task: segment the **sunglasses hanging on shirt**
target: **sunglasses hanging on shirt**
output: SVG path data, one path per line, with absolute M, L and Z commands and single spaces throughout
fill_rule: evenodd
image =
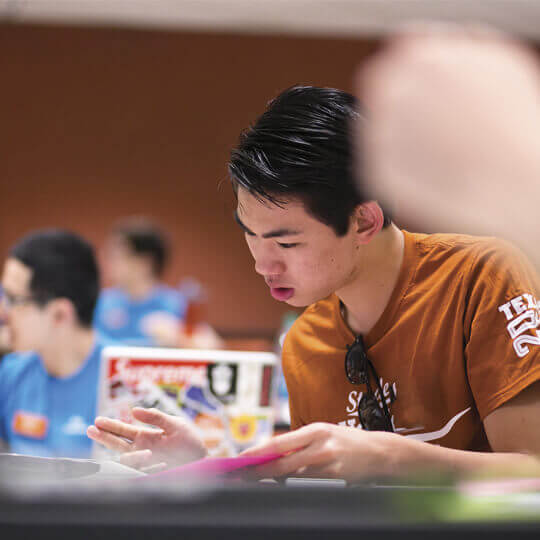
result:
M 363 392 L 358 407 L 359 420 L 363 429 L 370 431 L 381 431 L 394 432 L 390 413 L 380 384 L 380 380 L 375 368 L 366 353 L 363 341 L 362 336 L 357 336 L 353 344 L 347 347 L 347 351 L 345 359 L 345 370 L 347 378 L 353 385 L 366 384 L 366 392 Z M 380 404 L 372 388 L 370 380 L 370 371 L 374 378 L 381 400 Z M 389 387 L 390 399 L 390 404 L 396 400 L 392 386 Z

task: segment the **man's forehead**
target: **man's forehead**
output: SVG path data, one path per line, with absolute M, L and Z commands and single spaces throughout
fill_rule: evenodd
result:
M 107 249 L 117 252 L 131 252 L 130 244 L 126 238 L 119 234 L 114 233 L 108 237 L 105 244 Z
M 239 217 L 243 216 L 247 217 L 251 216 L 256 217 L 265 217 L 269 219 L 282 219 L 287 216 L 306 214 L 304 205 L 299 199 L 288 197 L 279 197 L 275 203 L 269 200 L 257 198 L 241 187 L 238 191 L 237 204 L 237 208 L 236 212 Z
M 20 261 L 14 258 L 8 258 L 5 263 L 2 274 L 2 284 L 5 289 L 14 294 L 21 294 L 28 291 L 32 274 L 32 270 Z

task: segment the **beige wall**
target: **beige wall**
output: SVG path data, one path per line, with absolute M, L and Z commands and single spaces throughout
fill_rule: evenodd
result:
M 266 102 L 282 89 L 296 83 L 334 86 L 350 91 L 353 68 L 372 45 L 359 41 L 178 33 L 113 29 L 13 26 L 0 24 L 0 255 L 3 259 L 9 246 L 21 235 L 34 228 L 49 226 L 67 227 L 84 234 L 99 247 L 111 223 L 119 217 L 135 213 L 151 216 L 171 233 L 175 253 L 165 280 L 174 285 L 184 275 L 198 276 L 211 292 L 210 321 L 220 329 L 230 333 L 267 334 L 275 329 L 286 307 L 272 300 L 262 279 L 256 275 L 242 235 L 231 219 L 234 204 L 226 178 L 226 160 L 241 131 L 262 111 Z M 225 179 L 220 192 L 217 184 Z

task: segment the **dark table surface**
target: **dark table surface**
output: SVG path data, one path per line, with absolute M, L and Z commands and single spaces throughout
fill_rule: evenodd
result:
M 152 483 L 129 477 L 113 480 L 109 477 L 99 481 L 79 481 L 70 462 L 44 461 L 35 466 L 34 462 L 0 456 L 0 539 L 17 538 L 41 539 L 46 538 L 152 539 L 263 538 L 292 539 L 337 537 L 372 540 L 421 538 L 434 539 L 489 538 L 502 540 L 540 538 L 540 493 L 531 493 L 529 498 L 515 500 L 518 513 L 506 512 L 508 500 L 497 501 L 494 507 L 484 500 L 468 500 L 452 485 L 423 485 L 391 486 L 372 483 L 348 487 L 332 482 L 257 483 L 234 480 L 201 484 L 192 480 Z M 523 505 L 529 504 L 528 511 L 520 514 Z M 98 478 L 94 472 L 86 478 Z

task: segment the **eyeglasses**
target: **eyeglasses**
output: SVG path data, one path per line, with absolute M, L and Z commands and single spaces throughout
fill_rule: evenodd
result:
M 13 294 L 9 292 L 2 288 L 0 288 L 0 302 L 4 309 L 8 310 L 14 307 L 14 306 L 21 305 L 37 301 L 37 299 L 35 296 L 27 295 L 19 295 Z
M 363 341 L 362 336 L 357 336 L 353 344 L 347 347 L 347 351 L 345 359 L 345 370 L 347 378 L 351 383 L 356 385 L 365 384 L 367 391 L 362 393 L 362 397 L 359 402 L 358 408 L 358 412 L 360 423 L 363 429 L 371 431 L 385 431 L 394 432 L 390 413 L 381 387 L 379 377 L 372 363 L 367 356 Z M 370 371 L 375 379 L 382 405 L 379 402 L 372 388 L 370 381 Z M 395 394 L 391 385 L 389 389 L 391 403 L 395 402 Z

